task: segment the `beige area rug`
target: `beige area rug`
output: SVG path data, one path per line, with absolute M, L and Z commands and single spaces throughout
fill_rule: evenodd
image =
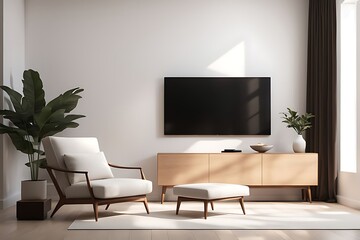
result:
M 309 203 L 289 202 L 245 202 L 246 215 L 243 215 L 240 205 L 236 202 L 215 202 L 215 211 L 211 210 L 210 205 L 207 221 L 203 217 L 203 203 L 197 202 L 182 202 L 179 215 L 175 214 L 176 202 L 167 202 L 163 205 L 156 203 L 149 203 L 150 215 L 146 214 L 144 207 L 142 203 L 123 203 L 111 205 L 107 212 L 101 207 L 99 214 L 99 221 L 95 222 L 92 211 L 86 212 L 82 214 L 67 228 L 71 230 L 80 229 L 244 229 L 349 229 L 360 229 L 360 211 L 355 210 L 338 204 L 333 204 L 318 202 Z

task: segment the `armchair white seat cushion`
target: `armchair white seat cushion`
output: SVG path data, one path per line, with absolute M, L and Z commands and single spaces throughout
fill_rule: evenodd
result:
M 147 194 L 152 192 L 152 182 L 148 180 L 137 179 L 131 178 L 112 178 L 108 179 L 92 180 L 91 184 L 95 198 L 103 199 L 124 197 L 129 196 L 135 196 Z M 91 198 L 86 182 L 80 182 L 71 185 L 65 189 L 65 196 L 68 198 Z
M 64 161 L 67 169 L 74 171 L 87 171 L 90 180 L 105 179 L 112 178 L 114 177 L 103 152 L 97 152 L 99 153 L 65 154 L 64 157 Z M 74 184 L 80 182 L 86 182 L 85 174 L 67 173 L 70 184 Z

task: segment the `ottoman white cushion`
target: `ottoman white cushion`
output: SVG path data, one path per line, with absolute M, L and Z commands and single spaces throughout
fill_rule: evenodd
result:
M 213 199 L 228 198 L 242 196 L 249 196 L 249 187 L 247 186 L 236 184 L 214 183 L 196 183 L 194 184 L 188 184 L 178 185 L 174 186 L 173 191 L 174 194 L 177 195 L 190 198 L 203 199 Z

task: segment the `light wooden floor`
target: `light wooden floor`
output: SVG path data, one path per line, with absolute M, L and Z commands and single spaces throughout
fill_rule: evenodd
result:
M 323 240 L 337 240 L 341 239 L 348 240 L 360 240 L 360 230 L 209 230 L 115 230 L 67 230 L 68 226 L 75 220 L 79 213 L 84 213 L 84 211 L 92 212 L 92 207 L 89 205 L 80 205 L 76 206 L 65 206 L 61 208 L 54 218 L 41 221 L 16 221 L 16 211 L 15 207 L 11 207 L 4 210 L 0 210 L 0 240 L 10 239 L 13 240 L 20 239 L 33 240 L 55 240 L 59 239 L 74 240 L 92 240 L 99 239 L 104 240 L 108 239 L 135 240 L 229 240 L 306 240 L 310 239 Z

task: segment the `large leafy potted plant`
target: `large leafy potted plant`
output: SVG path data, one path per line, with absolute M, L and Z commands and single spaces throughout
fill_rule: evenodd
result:
M 306 113 L 302 115 L 299 115 L 296 111 L 292 110 L 288 108 L 287 107 L 288 113 L 281 113 L 284 120 L 282 122 L 286 123 L 287 124 L 287 128 L 293 128 L 298 135 L 296 139 L 294 140 L 293 144 L 293 148 L 294 152 L 305 152 L 306 143 L 302 135 L 306 129 L 312 128 L 311 127 L 311 118 L 315 117 L 316 116 L 311 113 Z
M 1 115 L 10 122 L 7 125 L 0 123 L 0 134 L 8 134 L 16 149 L 28 155 L 28 162 L 25 164 L 30 168 L 31 182 L 38 181 L 39 168 L 45 166 L 46 162 L 43 151 L 40 149 L 41 141 L 44 137 L 50 136 L 60 132 L 68 128 L 76 128 L 79 124 L 73 121 L 86 116 L 81 115 L 69 114 L 77 105 L 78 100 L 82 97 L 78 94 L 84 90 L 80 88 L 70 89 L 52 100 L 46 104 L 42 81 L 38 72 L 30 69 L 23 72 L 23 95 L 16 91 L 6 86 L 0 86 L 0 87 L 9 97 L 12 105 L 12 109 L 4 110 L 0 110 Z M 22 186 L 22 199 L 36 199 L 34 195 L 37 191 L 28 186 L 24 187 L 23 183 L 25 184 L 29 181 L 23 181 Z M 24 189 L 28 191 L 28 195 L 24 193 Z M 46 182 L 40 185 L 45 185 L 46 191 Z M 43 199 L 43 197 L 41 197 L 37 199 Z M 41 193 L 42 196 L 45 194 Z

